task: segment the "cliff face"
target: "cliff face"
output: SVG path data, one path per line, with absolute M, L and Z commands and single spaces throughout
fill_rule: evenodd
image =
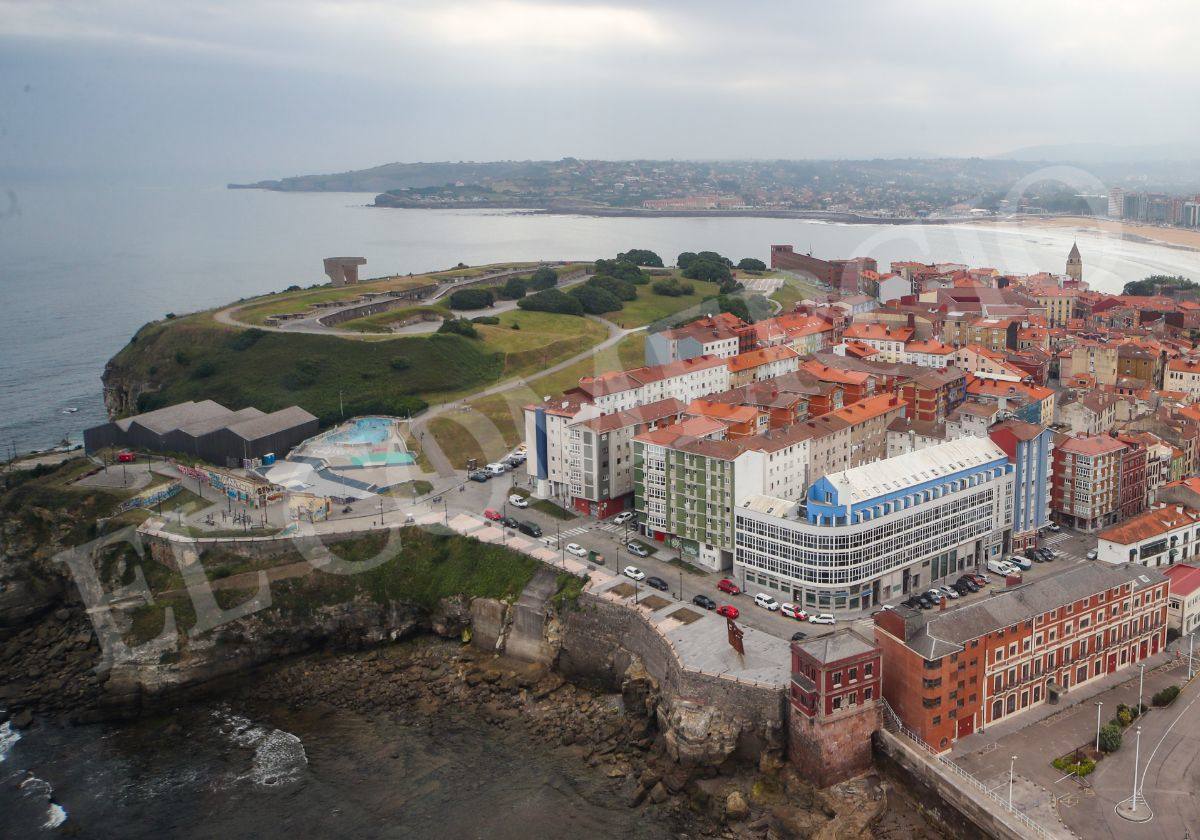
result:
M 138 399 L 142 394 L 154 392 L 161 388 L 160 384 L 145 377 L 137 377 L 119 363 L 116 357 L 106 363 L 102 378 L 105 406 L 110 419 L 138 413 Z

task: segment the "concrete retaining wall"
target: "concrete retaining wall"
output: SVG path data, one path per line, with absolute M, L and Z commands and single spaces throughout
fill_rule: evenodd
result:
M 905 738 L 880 728 L 873 740 L 877 762 L 887 770 L 898 772 L 907 785 L 914 789 L 927 808 L 927 816 L 939 823 L 941 828 L 960 840 L 976 840 L 980 838 L 995 838 L 999 840 L 1040 840 L 1033 832 L 1020 825 L 984 795 L 968 785 L 950 769 L 935 761 Z

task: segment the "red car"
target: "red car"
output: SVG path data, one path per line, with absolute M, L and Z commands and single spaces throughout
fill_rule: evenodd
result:
M 502 519 L 502 515 L 496 509 L 486 508 L 483 513 L 486 519 L 493 521 L 499 521 Z
M 732 595 L 738 595 L 742 593 L 740 589 L 731 579 L 722 579 L 717 583 L 716 588 L 720 591 Z
M 120 463 L 131 463 L 135 461 L 135 457 L 134 453 L 126 450 L 121 452 L 117 455 L 117 461 Z
M 739 611 L 736 607 L 729 605 L 721 605 L 716 610 L 717 614 L 730 619 L 736 619 L 740 615 Z

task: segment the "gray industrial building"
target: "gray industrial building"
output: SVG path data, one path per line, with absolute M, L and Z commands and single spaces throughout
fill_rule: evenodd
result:
M 282 458 L 294 446 L 318 431 L 318 418 L 295 405 L 268 414 L 252 407 L 233 411 L 211 400 L 190 401 L 107 423 L 84 431 L 84 446 L 89 453 L 105 447 L 123 447 L 145 451 L 172 452 L 190 455 L 217 465 L 236 466 L 244 459 L 260 458 L 272 452 Z

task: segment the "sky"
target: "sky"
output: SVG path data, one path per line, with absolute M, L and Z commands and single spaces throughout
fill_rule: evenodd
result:
M 395 161 L 591 158 L 796 158 L 994 155 L 1030 145 L 1092 143 L 1142 146 L 1200 139 L 1200 74 L 1194 72 L 1194 46 L 1200 33 L 1200 3 L 1159 0 L 1151 4 L 1038 0 L 979 3 L 944 0 L 782 2 L 685 0 L 642 3 L 498 0 L 387 2 L 383 0 L 0 0 L 0 170 L 8 174 L 159 171 L 215 172 L 232 181 L 349 170 Z

